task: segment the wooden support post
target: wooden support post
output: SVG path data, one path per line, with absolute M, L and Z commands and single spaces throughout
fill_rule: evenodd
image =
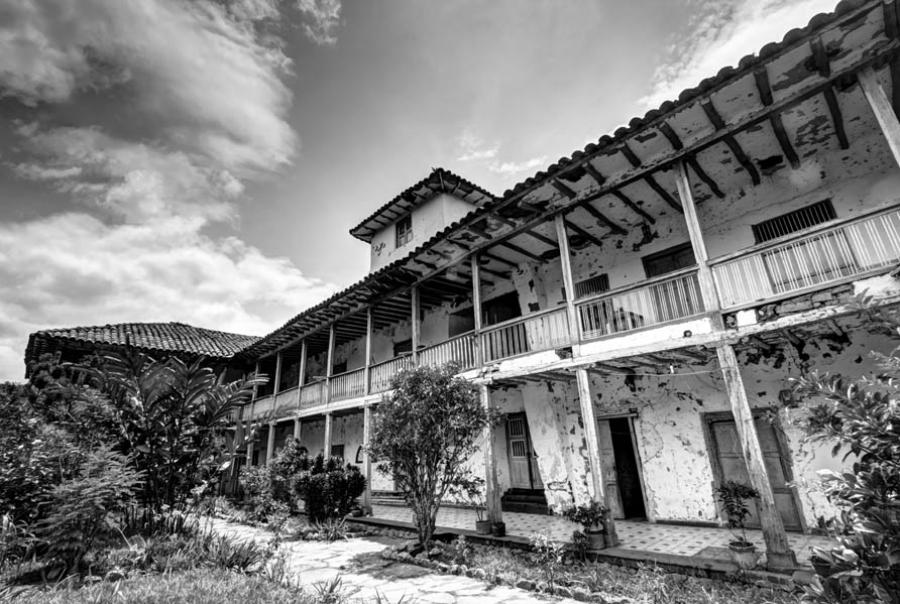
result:
M 371 411 L 371 406 L 367 405 L 363 408 L 363 472 L 366 482 L 365 490 L 363 494 L 363 506 L 367 513 L 371 511 L 372 481 L 372 470 L 371 457 L 369 453 L 369 449 L 371 442 Z
M 273 386 L 273 395 L 277 395 L 280 391 L 280 386 L 282 371 L 282 364 L 283 360 L 281 351 L 276 353 L 276 365 L 274 381 Z
M 858 79 L 863 92 L 886 139 L 896 163 L 900 166 L 900 124 L 886 93 L 878 82 L 876 74 L 870 66 L 858 72 Z
M 485 430 L 484 458 L 485 470 L 485 496 L 487 517 L 493 523 L 502 522 L 501 495 L 497 478 L 493 432 L 493 426 L 488 426 Z M 491 406 L 490 393 L 487 384 L 480 384 L 480 394 L 484 408 L 490 412 Z
M 254 446 L 253 440 L 252 438 L 248 440 L 246 451 L 246 466 L 249 467 L 252 465 Z
M 299 441 L 301 437 L 302 427 L 302 421 L 300 417 L 296 417 L 294 420 L 293 438 L 298 441 Z
M 574 347 L 579 341 L 579 329 L 578 316 L 574 300 L 575 296 L 574 287 L 574 281 L 572 272 L 570 251 L 569 247 L 565 221 L 562 214 L 557 214 L 554 219 L 561 262 L 561 267 L 564 285 L 566 292 L 566 304 L 569 327 L 570 341 Z
M 254 384 L 252 391 L 251 402 L 253 402 L 257 399 L 258 395 L 258 385 Z M 255 377 L 259 375 L 260 369 L 259 361 L 256 361 L 255 366 L 254 373 Z M 252 413 L 251 416 L 252 419 Z
M 274 421 L 271 421 L 268 426 L 268 434 L 265 465 L 271 464 L 274 453 L 275 436 L 276 430 L 276 425 Z
M 305 383 L 306 379 L 307 363 L 307 342 L 305 338 L 301 343 L 301 352 L 299 372 L 298 381 L 298 386 L 302 387 Z
M 331 443 L 332 439 L 332 413 L 325 413 L 325 427 L 324 442 L 323 446 L 325 458 L 331 457 L 331 451 L 332 447 Z
M 336 333 L 335 328 L 335 323 L 331 323 L 329 330 L 328 349 L 326 359 L 327 364 L 326 369 L 325 402 L 327 405 L 331 400 L 331 378 L 333 374 L 334 353 Z M 325 455 L 328 455 L 327 450 Z
M 683 161 L 679 161 L 677 164 L 676 184 L 694 254 L 698 267 L 698 280 L 705 310 L 709 312 L 718 311 L 720 307 L 718 296 L 709 262 L 707 250 L 698 218 L 686 166 Z
M 371 392 L 371 360 L 372 348 L 373 326 L 373 314 L 372 307 L 368 307 L 366 313 L 365 355 L 364 376 L 364 395 L 369 395 Z
M 774 494 L 764 461 L 761 446 L 735 353 L 733 347 L 729 344 L 717 345 L 717 354 L 735 422 L 736 429 L 752 486 L 760 493 L 759 503 L 760 521 L 766 545 L 768 565 L 773 568 L 787 568 L 796 566 L 796 558 L 790 547 L 783 523 L 775 504 Z
M 477 367 L 481 367 L 484 363 L 484 357 L 483 342 L 481 338 L 482 320 L 480 266 L 478 260 L 478 255 L 474 254 L 470 259 L 472 275 L 472 288 L 473 310 L 475 341 L 475 363 Z
M 590 389 L 590 378 L 586 368 L 577 368 L 576 373 L 576 379 L 578 390 L 578 394 L 584 429 L 585 442 L 588 450 L 593 500 L 608 506 L 604 485 L 600 455 L 598 429 L 597 422 Z M 607 522 L 607 538 L 609 546 L 617 545 L 618 541 L 614 523 L 610 513 Z
M 411 314 L 411 335 L 412 357 L 412 362 L 413 366 L 418 366 L 419 332 L 419 288 L 415 284 L 410 291 L 411 306 L 410 310 Z

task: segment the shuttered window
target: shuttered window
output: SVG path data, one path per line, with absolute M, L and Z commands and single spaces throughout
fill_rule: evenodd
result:
M 798 232 L 819 224 L 835 219 L 836 214 L 830 200 L 825 200 L 811 205 L 761 222 L 751 226 L 756 244 L 763 243 L 793 233 Z
M 609 290 L 609 279 L 607 274 L 601 274 L 575 283 L 574 286 L 576 299 L 578 299 L 605 292 Z
M 409 243 L 412 239 L 412 223 L 411 216 L 406 216 L 397 221 L 395 226 L 396 230 L 396 247 L 399 248 Z

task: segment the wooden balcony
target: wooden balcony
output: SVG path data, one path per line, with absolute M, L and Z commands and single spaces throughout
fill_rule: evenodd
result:
M 299 408 L 304 409 L 319 406 L 326 402 L 326 380 L 320 380 L 304 385 L 300 388 Z
M 839 282 L 853 279 L 896 265 L 900 259 L 900 210 L 893 208 L 835 224 L 827 224 L 807 231 L 801 235 L 787 236 L 711 262 L 714 277 L 723 309 L 737 309 L 825 288 Z
M 365 394 L 365 369 L 361 368 L 332 376 L 330 379 L 330 398 L 334 401 L 344 400 L 361 397 Z
M 412 366 L 412 357 L 408 355 L 399 357 L 380 363 L 370 366 L 370 392 L 374 394 L 389 391 L 392 377 L 397 373 L 402 370 Z
M 587 341 L 610 335 L 663 324 L 692 317 L 704 313 L 704 307 L 697 278 L 697 269 L 690 269 L 600 294 L 576 303 L 579 320 L 580 339 Z
M 562 307 L 535 313 L 491 326 L 481 332 L 481 344 L 485 362 L 493 362 L 525 354 L 544 351 L 567 346 L 572 343 L 569 331 L 569 324 L 566 309 Z
M 462 370 L 474 368 L 476 364 L 475 355 L 475 334 L 471 332 L 450 338 L 452 339 L 421 349 L 418 354 L 419 365 L 444 365 L 450 362 L 456 362 Z

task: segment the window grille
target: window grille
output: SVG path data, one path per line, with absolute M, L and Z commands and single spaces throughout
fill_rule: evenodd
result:
M 575 283 L 574 286 L 576 299 L 577 299 L 605 292 L 609 290 L 609 279 L 607 274 L 601 274 Z
M 412 225 L 411 214 L 410 216 L 406 216 L 397 221 L 395 228 L 396 230 L 396 247 L 398 248 L 404 246 L 412 240 Z
M 756 244 L 763 243 L 793 233 L 798 232 L 819 224 L 835 219 L 836 213 L 830 200 L 825 200 L 811 205 L 764 221 L 751 226 Z

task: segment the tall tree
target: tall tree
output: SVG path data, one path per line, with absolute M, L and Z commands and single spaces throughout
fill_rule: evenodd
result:
M 466 380 L 456 377 L 457 367 L 451 364 L 442 367 L 419 367 L 401 372 L 393 378 L 393 393 L 377 407 L 373 415 L 374 423 L 370 452 L 374 461 L 385 463 L 381 469 L 393 477 L 397 489 L 403 493 L 408 506 L 412 509 L 420 542 L 427 548 L 434 532 L 437 514 L 444 497 L 452 490 L 472 490 L 481 482 L 468 468 L 467 461 L 476 452 L 478 439 L 492 423 L 493 417 L 480 403 L 475 386 Z

